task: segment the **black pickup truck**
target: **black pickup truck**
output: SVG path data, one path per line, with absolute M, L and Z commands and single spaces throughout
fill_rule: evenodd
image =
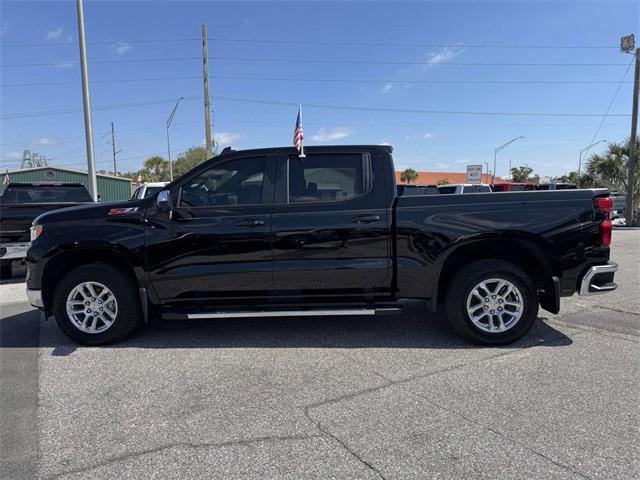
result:
M 81 203 L 92 202 L 92 198 L 83 184 L 69 183 L 8 183 L 0 199 L 0 277 L 7 278 L 11 276 L 12 261 L 22 261 L 26 256 L 30 238 L 30 228 L 34 219 L 43 213 L 57 209 L 76 205 Z
M 539 306 L 555 314 L 560 308 L 560 296 L 597 294 L 615 289 L 614 275 L 618 265 L 609 262 L 611 232 L 609 192 L 605 189 L 451 195 L 397 196 L 391 147 L 381 146 L 309 147 L 303 160 L 292 147 L 239 151 L 227 150 L 179 178 L 154 195 L 141 200 L 77 207 L 44 214 L 34 221 L 28 255 L 27 291 L 31 304 L 54 316 L 64 333 L 80 343 L 96 345 L 120 340 L 151 317 L 206 319 L 237 317 L 275 317 L 376 315 L 401 312 L 404 299 L 422 299 L 430 312 L 442 306 L 455 329 L 469 341 L 492 345 L 509 343 L 525 335 L 536 319 Z

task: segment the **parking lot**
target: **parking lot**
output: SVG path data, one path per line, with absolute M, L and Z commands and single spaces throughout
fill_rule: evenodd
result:
M 440 315 L 425 315 L 419 305 L 408 304 L 403 316 L 371 318 L 242 319 L 156 322 L 116 346 L 92 348 L 76 346 L 61 333 L 54 321 L 41 322 L 37 312 L 26 303 L 23 283 L 17 278 L 0 286 L 2 478 L 292 478 L 384 478 L 577 478 L 639 478 L 640 468 L 640 230 L 615 230 L 612 259 L 619 263 L 618 290 L 610 295 L 564 299 L 560 316 L 541 311 L 538 324 L 524 340 L 505 348 L 479 348 L 463 343 Z

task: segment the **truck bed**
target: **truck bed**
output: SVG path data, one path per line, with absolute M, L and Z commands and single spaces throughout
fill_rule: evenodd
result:
M 395 221 L 397 235 L 395 248 L 397 257 L 397 288 L 409 297 L 432 287 L 445 266 L 450 253 L 465 245 L 470 249 L 481 240 L 488 259 L 493 254 L 512 248 L 516 256 L 518 251 L 538 251 L 550 270 L 559 278 L 562 296 L 575 293 L 577 279 L 582 272 L 585 260 L 606 261 L 609 251 L 600 247 L 599 229 L 593 202 L 595 197 L 609 195 L 606 189 L 505 192 L 457 195 L 419 196 L 400 197 L 396 200 Z M 433 297 L 438 292 L 429 292 Z

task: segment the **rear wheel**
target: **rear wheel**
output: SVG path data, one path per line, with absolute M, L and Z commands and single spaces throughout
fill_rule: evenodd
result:
M 471 342 L 488 345 L 501 345 L 513 342 L 524 336 L 534 324 L 538 311 L 538 302 L 535 287 L 529 276 L 520 268 L 508 262 L 499 260 L 483 260 L 471 264 L 461 269 L 455 276 L 449 286 L 446 303 L 449 321 L 462 337 Z
M 53 304 L 56 321 L 65 334 L 78 343 L 89 345 L 99 345 L 112 343 L 122 339 L 132 332 L 140 322 L 141 315 L 136 286 L 127 274 L 120 269 L 106 264 L 91 264 L 75 268 L 63 278 L 54 294 Z

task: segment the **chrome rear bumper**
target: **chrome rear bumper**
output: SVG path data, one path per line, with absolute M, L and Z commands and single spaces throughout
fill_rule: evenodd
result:
M 587 271 L 582 278 L 579 291 L 579 295 L 584 296 L 606 293 L 614 290 L 617 288 L 617 284 L 613 281 L 615 273 L 618 269 L 617 263 L 613 262 L 607 263 L 609 264 L 592 266 Z

